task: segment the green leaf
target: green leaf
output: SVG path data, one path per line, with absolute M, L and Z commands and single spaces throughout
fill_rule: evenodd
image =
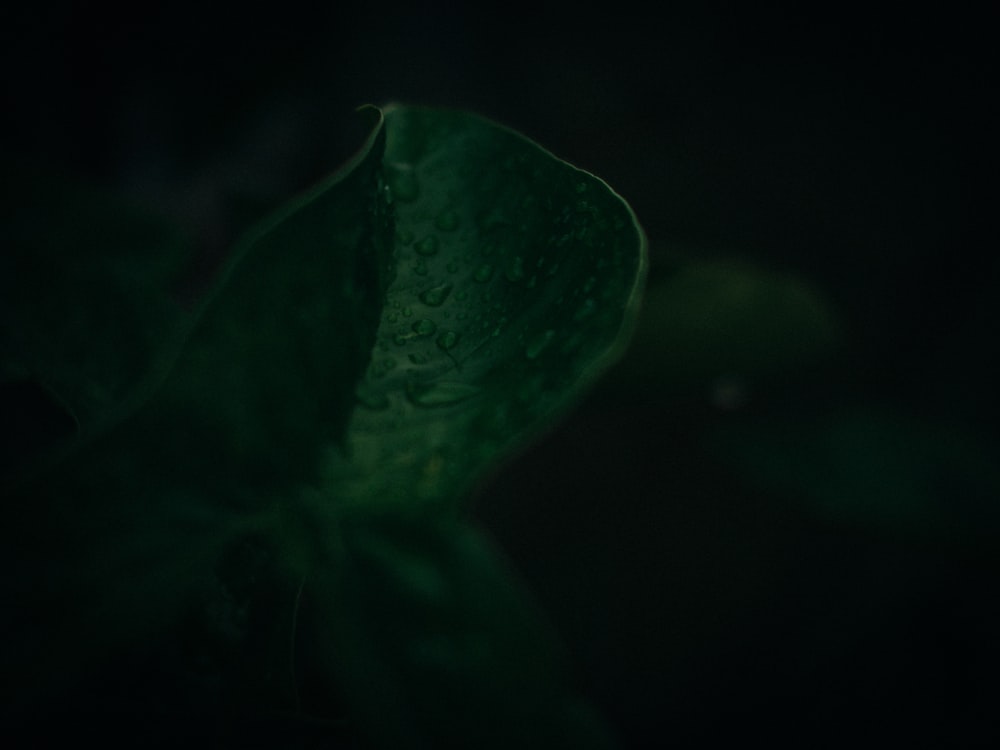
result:
M 363 110 L 373 121 L 373 130 L 362 150 L 341 170 L 253 230 L 239 244 L 216 294 L 205 302 L 205 314 L 154 404 L 142 419 L 156 422 L 156 432 L 178 435 L 196 423 L 200 439 L 217 448 L 199 468 L 260 493 L 285 492 L 316 479 L 321 452 L 328 444 L 340 442 L 355 404 L 354 389 L 370 359 L 378 317 L 389 278 L 392 228 L 381 172 L 385 136 L 381 113 L 371 107 Z
M 453 111 L 398 107 L 387 111 L 386 173 L 396 217 L 395 276 L 387 292 L 372 361 L 358 389 L 358 408 L 351 419 L 345 446 L 328 451 L 324 467 L 324 487 L 341 504 L 451 502 L 463 493 L 481 470 L 564 412 L 620 353 L 634 320 L 645 271 L 644 237 L 628 205 L 598 178 L 564 163 L 522 136 L 479 117 Z
M 355 158 L 332 177 L 251 232 L 236 248 L 216 290 L 207 298 L 169 373 L 152 377 L 160 386 L 128 419 L 98 433 L 57 469 L 11 488 L 1 567 L 14 611 L 23 612 L 5 635 L 26 645 L 5 671 L 8 679 L 65 677 L 104 657 L 109 650 L 162 633 L 206 591 L 235 588 L 219 562 L 249 538 L 278 553 L 272 568 L 294 585 L 315 573 L 330 577 L 330 649 L 361 649 L 358 662 L 341 661 L 345 688 L 364 693 L 364 675 L 351 667 L 376 663 L 386 639 L 373 632 L 368 653 L 362 642 L 370 625 L 401 627 L 400 642 L 424 638 L 428 659 L 439 649 L 454 670 L 439 686 L 481 718 L 517 690 L 508 706 L 516 722 L 525 710 L 544 736 L 588 724 L 547 657 L 551 645 L 478 538 L 449 514 L 484 469 L 564 413 L 620 353 L 635 318 L 645 267 L 645 239 L 628 205 L 598 179 L 561 161 L 523 137 L 481 118 L 450 111 L 393 107 L 384 118 L 374 109 L 372 134 Z M 452 625 L 437 633 L 435 608 L 406 604 L 413 572 L 429 565 L 461 592 L 439 614 Z M 392 710 L 440 713 L 446 708 L 418 689 L 427 669 L 388 655 L 406 699 Z M 375 723 L 377 703 L 361 697 L 358 709 Z M 442 736 L 442 718 L 434 714 L 427 738 Z M 487 651 L 463 650 L 483 631 Z M 408 544 L 417 547 L 413 561 L 398 563 Z M 552 726 L 536 712 L 556 706 Z M 461 736 L 481 730 L 460 721 Z M 477 693 L 486 678 L 500 682 Z
M 155 399 L 118 434 L 80 461 L 133 496 L 152 471 L 170 472 L 163 480 L 195 494 L 210 485 L 217 504 L 259 509 L 305 485 L 319 487 L 327 502 L 338 506 L 454 500 L 492 462 L 563 413 L 619 354 L 635 318 L 645 267 L 644 238 L 629 207 L 600 180 L 561 161 L 520 135 L 470 114 L 397 107 L 388 112 L 389 139 L 379 123 L 362 152 L 339 173 L 259 227 L 240 243 L 220 284 Z M 197 439 L 211 451 L 192 452 L 189 437 L 196 425 Z

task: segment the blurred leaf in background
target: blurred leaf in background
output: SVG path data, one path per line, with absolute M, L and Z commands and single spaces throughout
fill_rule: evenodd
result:
M 651 281 L 635 340 L 615 374 L 623 386 L 639 387 L 662 404 L 695 390 L 708 395 L 714 388 L 720 401 L 738 397 L 733 389 L 750 388 L 755 381 L 765 382 L 808 370 L 829 361 L 843 345 L 844 331 L 840 313 L 819 286 L 789 272 L 775 272 L 744 260 L 683 258 L 677 255 L 670 266 L 661 266 Z
M 193 257 L 192 243 L 165 220 L 133 203 L 28 160 L 7 155 L 0 170 L 4 208 L 4 251 L 0 258 L 0 356 L 5 418 L 1 464 L 5 474 L 33 466 L 53 441 L 71 436 L 88 440 L 140 405 L 171 365 L 195 315 L 170 294 Z M 44 435 L 35 409 L 62 411 L 65 427 Z

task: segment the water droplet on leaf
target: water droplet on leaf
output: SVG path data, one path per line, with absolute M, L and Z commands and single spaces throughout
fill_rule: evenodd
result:
M 389 398 L 385 393 L 367 388 L 359 388 L 356 392 L 357 402 L 362 406 L 373 411 L 382 411 L 388 408 L 390 404 Z
M 576 311 L 573 316 L 574 321 L 579 322 L 585 319 L 591 315 L 596 311 L 596 302 L 591 298 L 587 298 Z
M 555 335 L 555 330 L 549 329 L 534 336 L 528 343 L 525 350 L 526 357 L 532 360 L 537 358 L 547 347 L 553 339 Z
M 459 335 L 456 331 L 443 331 L 437 338 L 436 341 L 437 346 L 443 350 L 447 351 L 453 348 L 457 345 L 459 339 Z
M 524 276 L 523 260 L 520 256 L 516 256 L 508 268 L 505 274 L 506 277 L 509 281 L 514 282 L 520 281 Z
M 453 287 L 451 284 L 443 284 L 427 290 L 419 294 L 420 301 L 429 306 L 436 307 L 442 305 L 450 293 Z
M 422 319 L 415 321 L 412 325 L 412 330 L 417 334 L 423 336 L 431 335 L 436 331 L 437 327 L 433 321 L 428 319 Z
M 414 246 L 414 248 L 418 254 L 425 256 L 432 256 L 438 252 L 439 242 L 435 235 L 429 235 L 418 241 Z
M 426 385 L 411 384 L 407 389 L 407 398 L 415 405 L 423 407 L 442 407 L 462 402 L 479 395 L 480 389 L 476 386 L 470 384 L 457 382 L 440 382 Z

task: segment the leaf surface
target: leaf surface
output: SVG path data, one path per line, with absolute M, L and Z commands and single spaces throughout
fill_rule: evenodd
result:
M 371 363 L 358 389 L 358 408 L 352 417 L 345 446 L 329 451 L 324 467 L 324 484 L 340 504 L 447 502 L 466 491 L 479 471 L 564 412 L 617 356 L 632 328 L 645 272 L 644 237 L 628 205 L 599 179 L 560 160 L 522 136 L 476 116 L 445 110 L 399 107 L 387 111 L 386 176 L 395 213 L 394 279 L 388 288 Z

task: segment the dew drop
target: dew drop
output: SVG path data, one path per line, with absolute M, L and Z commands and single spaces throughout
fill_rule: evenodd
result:
M 388 396 L 383 392 L 365 388 L 359 388 L 356 392 L 356 398 L 358 403 L 362 406 L 373 411 L 382 411 L 386 409 L 391 405 Z
M 453 287 L 451 284 L 443 284 L 427 290 L 419 294 L 420 301 L 426 305 L 433 307 L 437 307 L 442 305 L 449 295 Z
M 524 278 L 523 260 L 520 256 L 516 256 L 505 273 L 506 278 L 511 282 L 517 282 Z
M 494 273 L 494 267 L 490 264 L 484 264 L 477 269 L 473 276 L 474 281 L 481 283 L 489 282 L 492 278 Z
M 477 386 L 466 383 L 454 382 L 440 382 L 427 385 L 419 385 L 411 384 L 407 389 L 407 397 L 414 405 L 424 407 L 443 407 L 463 402 L 480 394 L 481 390 Z
M 421 319 L 414 322 L 411 327 L 414 333 L 421 336 L 428 336 L 433 334 L 437 329 L 436 323 L 429 319 Z
M 422 365 L 427 363 L 430 359 L 424 354 L 416 353 L 412 353 L 408 355 L 409 361 L 413 364 L 418 365 Z
M 575 184 L 575 189 L 576 193 L 581 194 L 587 191 L 587 184 L 583 182 Z
M 549 329 L 534 336 L 528 343 L 525 350 L 526 357 L 530 360 L 536 359 L 548 346 L 555 336 L 555 330 Z
M 430 256 L 434 255 L 438 252 L 439 244 L 437 237 L 434 235 L 429 235 L 415 243 L 414 248 L 418 254 L 425 256 Z
M 389 358 L 387 358 L 373 365 L 371 372 L 371 376 L 375 378 L 382 378 L 390 371 L 396 367 L 396 360 Z
M 438 347 L 445 351 L 451 350 L 453 348 L 457 345 L 459 338 L 459 334 L 454 331 L 449 330 L 443 332 L 437 337 L 436 342 Z
M 424 259 L 420 258 L 417 262 L 412 268 L 414 273 L 419 276 L 425 276 L 429 273 L 429 269 Z
M 435 225 L 439 230 L 446 231 L 452 231 L 458 227 L 459 223 L 459 218 L 457 214 L 454 210 L 446 210 L 435 219 Z
M 574 321 L 579 322 L 591 316 L 596 310 L 596 302 L 591 298 L 587 298 L 576 311 L 573 316 Z
M 411 230 L 406 229 L 402 230 L 397 230 L 397 238 L 401 245 L 407 246 L 414 241 L 414 234 Z

